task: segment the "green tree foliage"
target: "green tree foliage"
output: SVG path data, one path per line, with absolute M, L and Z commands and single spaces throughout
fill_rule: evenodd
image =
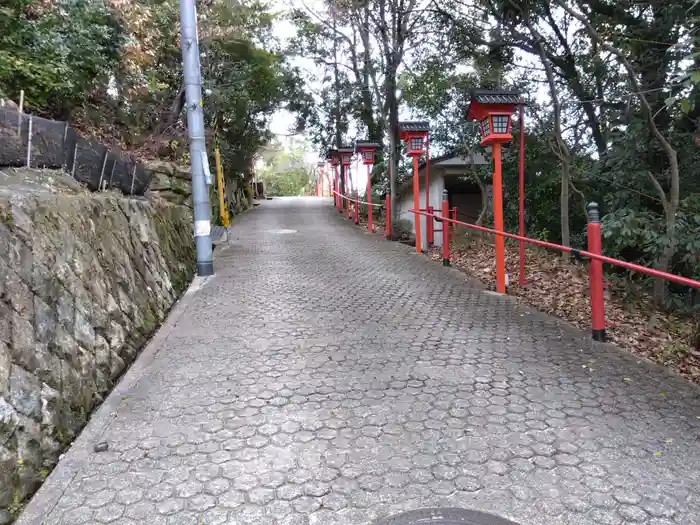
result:
M 80 129 L 143 155 L 187 160 L 187 147 L 181 52 L 179 45 L 179 0 L 115 0 L 105 3 L 86 0 L 11 0 L 0 7 L 0 94 L 17 101 L 21 90 L 25 90 L 27 111 L 51 118 L 69 119 Z M 290 66 L 271 30 L 276 18 L 267 3 L 256 0 L 237 2 L 211 0 L 198 3 L 201 62 L 208 144 L 211 150 L 214 144 L 213 127 L 216 119 L 225 174 L 228 180 L 249 178 L 256 151 L 270 139 L 268 128 L 271 117 L 281 107 L 302 111 L 306 102 L 297 70 Z
M 251 169 L 256 152 L 271 139 L 268 129 L 271 115 L 290 100 L 297 106 L 303 98 L 298 81 L 298 71 L 287 66 L 286 57 L 278 50 L 264 47 L 262 42 L 272 40 L 271 29 L 274 18 L 263 11 L 253 10 L 252 5 L 243 13 L 233 11 L 223 5 L 213 14 L 219 26 L 211 29 L 211 38 L 207 45 L 205 89 L 209 88 L 209 93 L 205 99 L 205 115 L 219 118 L 221 124 L 222 154 L 228 176 L 237 174 L 242 176 Z M 240 28 L 235 36 L 221 28 L 229 26 Z
M 225 176 L 229 182 L 250 179 L 255 153 L 270 139 L 269 125 L 272 115 L 280 108 L 287 107 L 292 110 L 303 108 L 305 101 L 298 70 L 291 66 L 272 34 L 272 27 L 276 20 L 266 3 L 253 0 L 233 3 L 222 0 L 214 0 L 199 7 L 199 29 L 204 100 L 205 124 L 210 131 L 208 145 L 213 148 L 213 129 L 216 121 Z M 142 13 L 143 5 L 134 4 L 132 13 L 124 17 L 146 20 L 154 37 L 144 36 L 140 39 L 144 44 L 134 55 L 132 62 L 142 65 L 130 69 L 131 84 L 139 83 L 146 88 L 136 92 L 132 105 L 145 107 L 146 111 L 130 114 L 125 122 L 135 118 L 141 121 L 137 127 L 141 136 L 135 138 L 136 143 L 143 143 L 146 137 L 157 142 L 157 146 L 167 143 L 174 157 L 186 155 L 182 106 L 184 102 L 181 57 L 178 39 L 168 37 L 179 24 L 178 0 L 152 0 L 147 13 Z M 133 29 L 143 32 L 139 24 Z
M 262 156 L 263 168 L 259 171 L 259 175 L 264 184 L 266 193 L 270 196 L 297 196 L 301 195 L 310 188 L 313 168 L 304 161 L 304 150 L 297 148 L 284 148 L 278 143 L 270 143 L 265 149 Z
M 27 0 L 10 0 L 0 5 L 0 25 L 3 29 L 0 35 L 0 92 L 18 101 L 20 89 L 25 91 L 27 105 L 35 111 L 49 117 L 69 118 L 73 109 L 86 99 L 96 87 L 107 84 L 111 73 L 118 62 L 123 41 L 123 33 L 116 17 L 100 3 L 87 0 L 71 0 L 54 4 Z

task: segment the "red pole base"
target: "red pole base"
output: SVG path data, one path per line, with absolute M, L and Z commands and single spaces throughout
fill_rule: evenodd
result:
M 591 326 L 593 339 L 597 341 L 605 341 L 605 326 L 604 293 L 604 279 L 602 262 L 598 260 L 592 259 L 589 262 L 589 276 L 591 315 Z M 602 255 L 601 225 L 599 221 L 599 210 L 598 205 L 594 203 L 590 203 L 587 207 L 589 215 L 589 222 L 587 227 L 588 237 L 588 251 L 597 255 Z
M 445 221 L 442 221 L 442 246 L 443 266 L 450 266 L 451 253 L 450 252 L 450 238 L 451 224 Z M 443 194 L 443 199 L 441 212 L 442 218 L 450 218 L 450 214 L 449 203 L 446 190 Z
M 434 246 L 434 217 L 430 216 L 426 216 L 427 243 L 429 248 Z M 427 213 L 434 214 L 434 208 L 431 206 L 427 206 Z
M 389 196 L 385 197 L 385 234 L 386 240 L 391 240 L 391 200 Z

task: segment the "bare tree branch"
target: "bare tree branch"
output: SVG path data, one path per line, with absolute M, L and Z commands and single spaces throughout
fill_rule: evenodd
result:
M 679 172 L 677 153 L 670 143 L 659 130 L 654 120 L 652 109 L 645 94 L 642 89 L 634 69 L 628 59 L 620 50 L 603 40 L 593 27 L 585 16 L 576 12 L 565 4 L 562 0 L 555 0 L 565 11 L 582 23 L 592 38 L 596 40 L 600 45 L 604 49 L 615 55 L 627 72 L 629 80 L 643 108 L 649 129 L 662 147 L 667 156 L 671 166 L 671 170 L 676 176 L 672 176 L 670 203 L 676 209 L 679 202 L 679 182 L 678 178 Z
M 666 193 L 654 175 L 650 172 L 648 172 L 648 177 L 652 183 L 659 196 L 665 213 L 668 213 L 669 204 L 668 199 Z
M 676 219 L 676 213 L 679 205 L 680 183 L 680 176 L 677 152 L 661 132 L 655 122 L 652 109 L 638 79 L 637 74 L 629 60 L 622 51 L 602 39 L 585 15 L 575 11 L 561 0 L 555 0 L 559 6 L 582 24 L 590 36 L 605 50 L 614 55 L 626 71 L 630 83 L 640 103 L 647 122 L 647 127 L 665 152 L 670 168 L 670 191 L 668 197 L 653 174 L 649 174 L 652 183 L 661 197 L 664 204 L 665 218 L 665 225 L 667 241 L 657 262 L 657 266 L 664 271 L 670 270 L 671 262 L 677 250 L 678 241 L 675 229 Z M 657 305 L 663 304 L 666 292 L 666 281 L 662 279 L 656 279 L 654 286 L 654 300 Z

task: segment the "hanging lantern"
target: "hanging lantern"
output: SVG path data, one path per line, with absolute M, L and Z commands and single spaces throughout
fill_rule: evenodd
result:
M 336 150 L 339 152 L 341 159 L 341 164 L 344 166 L 351 166 L 354 152 L 354 148 L 350 147 L 343 147 Z
M 400 122 L 399 127 L 400 137 L 404 142 L 405 151 L 408 156 L 421 156 L 425 150 L 425 141 L 429 132 L 429 123 L 426 121 L 419 121 L 417 122 Z
M 467 114 L 467 120 L 479 120 L 481 138 L 480 145 L 488 146 L 494 143 L 504 143 L 512 141 L 511 128 L 512 115 L 519 103 L 519 93 L 503 91 L 473 90 Z
M 340 155 L 337 149 L 328 149 L 326 155 L 326 160 L 332 165 L 330 166 L 334 168 L 340 165 Z
M 376 152 L 381 146 L 380 144 L 372 142 L 366 141 L 360 141 L 356 141 L 355 150 L 358 154 L 360 154 L 364 165 L 373 165 L 375 161 L 375 156 Z

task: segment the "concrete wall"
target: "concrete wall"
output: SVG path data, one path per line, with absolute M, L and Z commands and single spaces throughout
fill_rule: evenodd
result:
M 99 404 L 186 287 L 193 274 L 194 261 L 191 218 L 188 208 L 142 198 L 128 199 L 111 192 L 91 194 L 60 173 L 31 170 L 0 170 L 0 363 L 0 524 L 9 523 L 55 465 L 62 450 L 72 442 L 95 406 Z
M 440 211 L 442 202 L 442 195 L 444 187 L 444 179 L 440 172 L 434 173 L 430 173 L 430 189 L 429 193 L 430 199 L 430 205 Z M 413 192 L 409 189 L 407 189 L 398 196 L 399 201 L 398 206 L 399 219 L 410 221 L 412 225 L 412 231 L 415 235 L 414 213 L 407 211 L 413 208 Z M 423 250 L 427 250 L 426 221 L 427 217 L 421 215 L 421 234 Z M 425 183 L 424 176 L 422 173 L 420 179 L 420 208 L 425 209 Z M 435 234 L 434 243 L 435 246 L 441 246 L 443 241 L 439 232 Z
M 481 210 L 481 193 L 465 192 L 450 191 L 449 197 L 450 207 L 457 207 L 459 220 L 475 223 Z M 408 211 L 413 208 L 413 195 L 409 181 L 399 196 L 399 219 L 410 222 L 412 226 L 411 230 L 415 235 L 414 214 Z M 430 173 L 430 203 L 437 211 L 441 210 L 442 200 L 442 193 L 445 187 L 445 179 L 440 169 Z M 421 172 L 420 185 L 420 208 L 425 209 L 425 187 L 424 174 Z M 421 227 L 423 250 L 427 250 L 426 223 L 426 217 L 421 215 Z M 434 238 L 434 246 L 442 246 L 441 232 L 436 232 Z M 449 176 L 447 186 L 450 186 Z M 436 228 L 441 228 L 436 223 Z

